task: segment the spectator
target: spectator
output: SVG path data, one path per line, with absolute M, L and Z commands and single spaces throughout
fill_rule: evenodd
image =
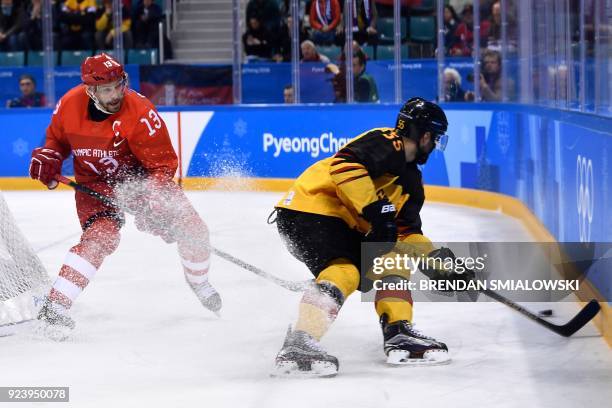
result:
M 0 51 L 17 51 L 25 49 L 22 40 L 23 36 L 19 36 L 21 30 L 22 30 L 24 18 L 24 13 L 23 9 L 19 3 L 14 2 L 14 0 L 1 0 L 0 4 L 1 8 L 0 13 Z
M 31 0 L 26 9 L 24 18 L 25 18 L 23 30 L 20 34 L 22 37 L 22 42 L 27 50 L 37 51 L 42 50 L 43 46 L 42 10 L 42 0 Z M 58 16 L 61 14 L 61 5 L 58 1 L 52 0 L 51 4 L 52 20 L 53 42 L 59 48 L 60 41 L 59 40 L 60 25 Z
M 342 102 L 346 102 L 346 60 L 346 55 L 345 51 L 346 47 L 342 46 L 342 51 L 338 59 L 338 65 L 331 63 L 326 66 L 326 71 L 333 74 L 331 81 L 333 88 L 335 97 L 334 99 L 334 103 Z M 355 60 L 356 53 L 362 53 L 367 61 L 367 57 L 358 43 L 354 39 L 352 43 L 353 67 Z
M 353 40 L 352 45 L 352 55 L 354 56 L 359 52 L 365 53 L 364 54 L 367 62 L 368 57 L 363 50 L 363 48 L 356 42 L 358 41 Z M 345 50 L 346 48 L 344 44 L 342 47 L 342 51 L 339 57 L 338 58 L 338 62 L 341 64 L 345 64 L 346 59 L 346 55 Z
M 113 5 L 112 0 L 103 0 L 103 6 L 99 9 L 97 13 L 95 38 L 97 49 L 108 49 L 113 48 L 114 43 L 114 39 L 116 35 L 114 27 L 113 14 Z M 127 49 L 132 48 L 133 44 L 131 30 L 131 19 L 129 11 L 124 4 L 122 7 L 122 17 L 121 32 L 123 36 L 123 46 Z
M 483 54 L 481 65 L 482 65 L 482 70 L 479 81 L 479 87 L 482 101 L 502 101 L 501 59 L 501 57 L 499 52 L 492 50 L 485 50 Z M 508 97 L 511 99 L 513 95 L 514 83 L 511 79 L 508 79 Z M 466 100 L 474 100 L 474 96 L 473 92 L 466 92 Z
M 374 78 L 365 73 L 367 57 L 363 51 L 358 50 L 353 57 L 354 89 L 355 101 L 360 102 L 378 102 L 379 98 L 376 84 Z
M 473 27 L 474 23 L 473 14 L 473 7 L 471 4 L 467 4 L 462 11 L 462 17 L 463 21 L 456 28 L 454 38 L 454 44 L 450 51 L 450 55 L 461 56 L 471 56 L 473 48 Z M 485 43 L 489 35 L 490 21 L 486 20 L 480 22 L 480 36 L 481 46 Z
M 158 25 L 162 18 L 162 12 L 161 7 L 152 0 L 142 0 L 137 5 L 132 16 L 132 31 L 135 48 L 158 48 L 159 36 L 159 32 Z
M 247 56 L 255 57 L 257 59 L 270 59 L 272 56 L 272 48 L 273 42 L 270 34 L 261 23 L 259 19 L 255 17 L 249 18 L 249 24 L 247 30 L 243 35 L 243 43 L 245 52 Z
M 61 28 L 61 43 L 62 49 L 83 50 L 92 50 L 94 47 L 94 38 L 96 14 L 96 0 L 65 0 L 61 8 L 60 22 L 62 23 Z
M 330 63 L 330 59 L 326 56 L 319 53 L 316 48 L 315 44 L 311 40 L 307 40 L 302 42 L 300 47 L 301 49 L 302 57 L 301 62 L 320 62 L 326 64 Z
M 42 50 L 42 38 L 43 34 L 42 29 L 42 0 L 31 0 L 25 12 L 23 31 L 19 34 L 23 37 L 22 41 L 26 49 L 31 50 Z
M 353 40 L 352 45 L 352 50 L 354 56 L 359 51 L 363 52 L 363 48 L 361 47 L 357 41 Z M 345 48 L 346 50 L 345 44 L 343 44 L 342 51 L 342 52 L 339 58 L 340 58 L 341 61 L 344 61 L 346 59 Z M 367 60 L 367 56 L 366 54 L 366 58 Z
M 376 45 L 378 42 L 378 34 L 376 26 L 378 16 L 376 4 L 373 0 L 356 0 L 353 4 L 353 38 L 360 46 L 367 42 L 370 45 Z M 343 37 L 341 43 L 345 42 Z
M 352 63 L 353 67 L 354 100 L 357 102 L 379 102 L 379 97 L 375 80 L 365 72 L 367 56 L 360 48 L 353 52 L 353 59 Z M 345 63 L 339 67 L 334 64 L 328 64 L 327 69 L 334 74 L 332 81 L 334 89 L 335 98 L 334 102 L 346 102 L 346 76 Z
M 246 16 L 247 24 L 249 26 L 251 19 L 256 18 L 268 33 L 276 34 L 279 30 L 281 22 L 279 6 L 276 0 L 249 0 L 246 10 Z
M 482 71 L 479 82 L 480 91 L 482 100 L 487 101 L 501 101 L 501 56 L 497 51 L 485 50 L 482 60 Z
M 295 101 L 294 89 L 292 85 L 286 85 L 284 88 L 283 92 L 284 102 L 286 104 L 293 104 Z
M 465 101 L 465 91 L 461 87 L 461 77 L 459 73 L 456 69 L 448 67 L 444 69 L 443 73 L 444 81 L 444 101 L 449 102 L 454 102 Z
M 451 48 L 455 45 L 455 33 L 456 29 L 460 22 L 460 20 L 454 8 L 450 5 L 446 5 L 444 8 L 444 32 L 445 48 L 447 53 L 449 53 Z
M 29 74 L 22 74 L 19 79 L 19 85 L 22 96 L 11 100 L 7 101 L 7 108 L 17 108 L 24 107 L 28 108 L 35 107 L 42 107 L 46 106 L 46 99 L 43 93 L 36 92 L 36 83 L 33 77 Z
M 293 17 L 288 16 L 285 23 L 281 25 L 280 31 L 274 46 L 274 54 L 273 59 L 277 62 L 291 62 L 292 33 Z M 308 35 L 304 28 L 302 23 L 300 21 L 299 36 L 298 44 L 300 44 L 308 38 Z
M 338 0 L 313 0 L 311 4 L 309 17 L 310 25 L 312 29 L 311 36 L 314 43 L 329 45 L 334 43 L 336 29 L 340 22 L 342 15 L 340 5 Z
M 500 1 L 495 1 L 491 7 L 491 22 L 487 44 L 487 48 L 496 51 L 501 51 L 501 25 L 502 21 L 501 9 L 501 5 Z M 515 51 L 517 42 L 515 26 L 515 22 L 511 15 L 507 15 L 507 50 L 511 52 Z
M 473 4 L 473 0 L 451 0 L 447 1 L 445 0 L 445 4 L 447 3 L 452 6 L 456 10 L 463 10 L 464 7 L 469 4 L 471 5 Z
M 492 4 L 499 0 L 481 0 L 479 3 L 480 15 L 480 19 L 481 21 L 486 20 L 490 21 L 491 19 L 492 13 Z
M 488 45 L 494 46 L 498 44 L 501 39 L 501 3 L 498 1 L 492 4 L 491 11 L 491 23 L 488 40 Z
M 279 3 L 279 12 L 281 19 L 285 19 L 291 15 L 291 0 L 281 0 Z M 308 16 L 306 10 L 309 7 L 311 0 L 299 0 L 298 5 L 298 12 L 300 19 L 300 21 L 304 21 L 308 22 Z

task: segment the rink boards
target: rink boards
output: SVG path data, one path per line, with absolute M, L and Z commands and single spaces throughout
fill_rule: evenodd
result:
M 425 184 L 475 189 L 501 193 L 521 200 L 544 224 L 554 237 L 562 241 L 612 241 L 612 199 L 610 189 L 610 160 L 612 156 L 612 119 L 533 107 L 484 104 L 453 104 L 445 106 L 449 121 L 449 144 L 444 155 L 434 151 L 424 170 Z M 168 127 L 181 162 L 177 176 L 192 180 L 186 185 L 195 187 L 211 178 L 234 176 L 253 178 L 256 186 L 266 189 L 282 190 L 288 186 L 288 179 L 293 179 L 314 162 L 330 155 L 350 139 L 371 128 L 394 125 L 396 105 L 319 106 L 276 106 L 218 107 L 205 110 L 183 109 L 162 109 L 162 115 Z M 43 143 L 44 133 L 50 114 L 48 110 L 4 110 L 0 111 L 2 121 L 2 138 L 5 148 L 0 151 L 0 177 L 4 178 L 0 188 L 27 188 L 31 185 L 18 178 L 27 177 L 30 151 Z
M 434 152 L 424 169 L 424 181 L 430 186 L 452 187 L 451 190 L 431 187 L 427 190 L 431 199 L 501 210 L 522 219 L 539 238 L 550 234 L 560 242 L 612 242 L 612 193 L 610 189 L 610 172 L 612 153 L 612 119 L 537 107 L 503 104 L 449 104 L 444 106 L 449 120 L 449 143 L 445 154 Z M 284 190 L 297 175 L 314 162 L 332 154 L 351 138 L 371 128 L 394 125 L 398 105 L 320 105 L 292 106 L 268 105 L 195 108 L 187 107 L 160 109 L 181 160 L 177 174 L 187 188 L 206 188 L 230 177 L 238 186 L 263 190 Z M 51 110 L 1 110 L 3 148 L 0 152 L 0 189 L 27 189 L 38 187 L 26 179 L 31 149 L 42 144 Z M 588 278 L 609 303 L 612 298 L 612 277 L 605 271 L 610 265 L 594 265 Z M 456 192 L 456 188 L 477 190 Z M 483 191 L 502 194 L 482 194 Z

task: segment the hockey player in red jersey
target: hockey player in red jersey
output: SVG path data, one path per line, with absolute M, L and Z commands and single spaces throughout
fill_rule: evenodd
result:
M 60 99 L 47 129 L 45 145 L 32 151 L 30 175 L 52 189 L 57 186 L 56 175 L 60 174 L 62 161 L 73 153 L 76 181 L 94 190 L 117 199 L 121 208 L 107 206 L 89 195 L 77 191 L 75 197 L 78 217 L 83 231 L 80 242 L 71 248 L 38 316 L 40 320 L 51 326 L 74 328 L 74 323 L 66 313 L 77 297 L 94 277 L 106 257 L 116 250 L 120 239 L 120 230 L 124 222 L 123 208 L 134 215 L 137 229 L 161 236 L 166 242 L 176 242 L 187 282 L 204 306 L 216 313 L 221 307 L 221 298 L 208 281 L 210 251 L 207 227 L 173 179 L 178 162 L 165 124 L 150 101 L 128 87 L 128 78 L 122 65 L 105 53 L 85 59 L 81 67 L 82 84 L 72 89 Z

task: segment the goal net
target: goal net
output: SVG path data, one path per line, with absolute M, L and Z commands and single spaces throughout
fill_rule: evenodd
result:
M 0 325 L 15 323 L 34 318 L 37 311 L 35 298 L 43 295 L 49 285 L 49 278 L 43 265 L 19 229 L 0 191 Z

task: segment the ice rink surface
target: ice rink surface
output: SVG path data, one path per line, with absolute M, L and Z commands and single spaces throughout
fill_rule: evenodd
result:
M 454 362 L 444 367 L 392 367 L 385 365 L 381 335 L 373 305 L 361 302 L 358 293 L 349 298 L 322 344 L 340 360 L 340 375 L 331 379 L 275 379 L 268 376 L 288 326 L 295 319 L 300 295 L 276 286 L 221 259 L 213 258 L 211 281 L 222 294 L 224 306 L 220 320 L 202 308 L 185 283 L 175 247 L 137 231 L 129 216 L 118 251 L 109 258 L 73 307 L 78 326 L 72 339 L 61 344 L 24 335 L 0 338 L 0 386 L 70 386 L 70 404 L 53 403 L 48 406 L 99 407 L 251 407 L 264 408 L 331 407 L 368 408 L 401 407 L 605 407 L 612 401 L 612 353 L 591 324 L 569 339 L 559 337 L 500 304 L 491 302 L 465 303 L 416 303 L 414 320 L 418 329 L 447 343 Z M 189 192 L 189 196 L 211 229 L 212 242 L 215 246 L 283 278 L 299 280 L 311 278 L 306 269 L 286 251 L 274 227 L 266 224 L 267 216 L 281 193 Z M 71 192 L 2 192 L 20 227 L 37 251 L 53 279 L 57 274 L 66 252 L 77 240 L 80 232 Z M 425 234 L 435 241 L 530 241 L 527 231 L 515 220 L 497 213 L 440 204 L 426 204 L 422 214 Z M 556 322 L 565 322 L 579 309 L 574 303 L 555 304 Z

